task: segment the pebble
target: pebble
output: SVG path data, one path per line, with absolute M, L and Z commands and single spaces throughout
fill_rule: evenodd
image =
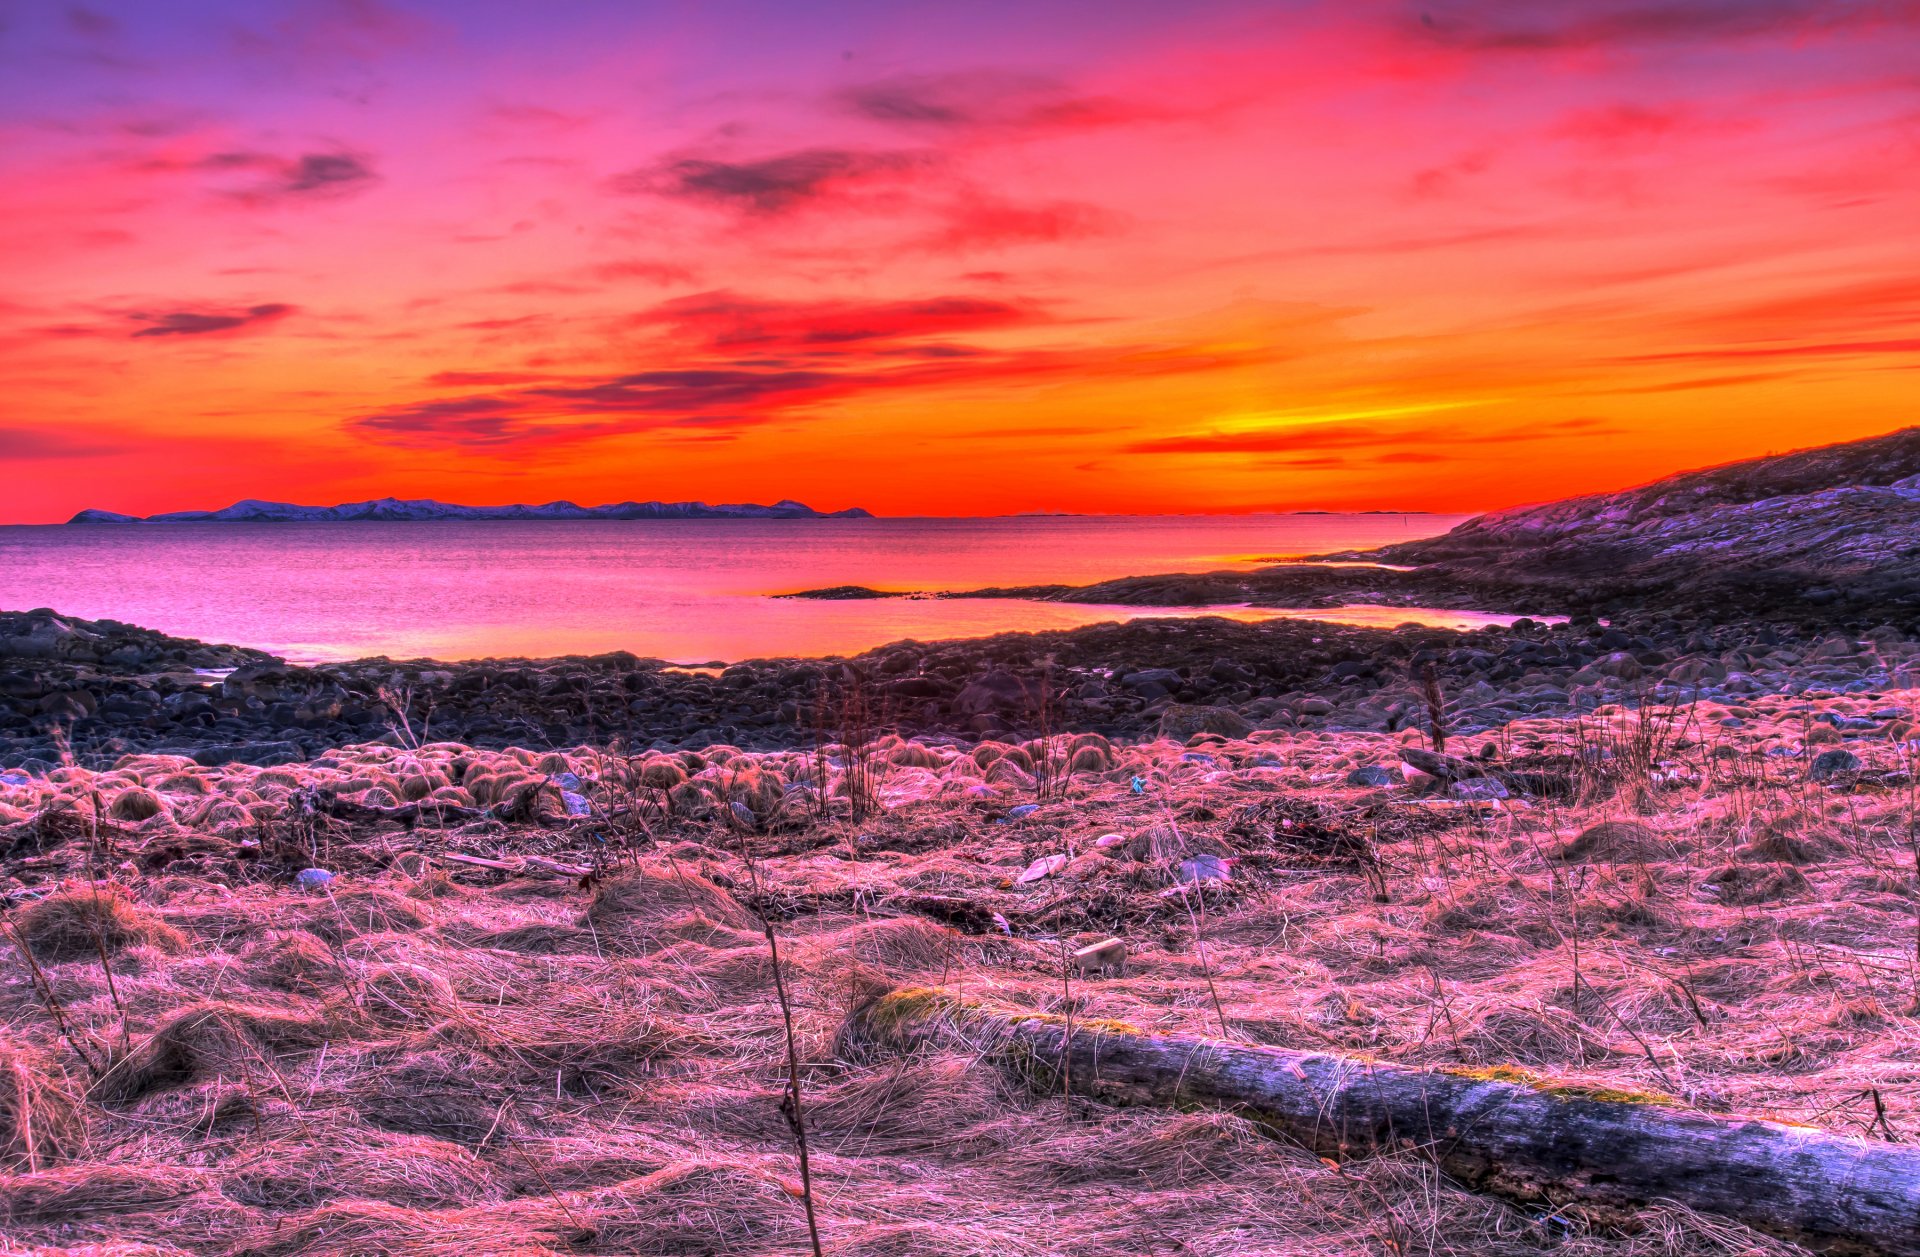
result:
M 292 881 L 295 888 L 305 891 L 324 891 L 330 887 L 336 877 L 332 872 L 321 868 L 305 868 L 296 873 Z
M 1368 765 L 1352 770 L 1345 778 L 1346 784 L 1361 787 L 1388 787 L 1394 784 L 1394 774 L 1387 768 L 1377 765 Z

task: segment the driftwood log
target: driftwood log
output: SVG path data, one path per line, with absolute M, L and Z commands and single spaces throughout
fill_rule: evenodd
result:
M 1514 1070 L 1470 1071 L 1427 1070 L 1180 1035 L 1155 1035 L 1118 1022 L 1065 1019 L 992 1007 L 935 989 L 902 989 L 880 996 L 853 1013 L 841 1035 L 849 1053 L 908 1053 L 923 1047 L 978 1052 L 1041 1086 L 1116 1104 L 1229 1109 L 1326 1158 L 1342 1160 L 1378 1151 L 1424 1155 L 1454 1182 L 1528 1205 L 1578 1210 L 1601 1222 L 1629 1222 L 1635 1209 L 1663 1200 L 1734 1220 L 1791 1241 L 1832 1252 L 1920 1257 L 1920 1147 L 1867 1141 L 1773 1121 L 1721 1118 L 1687 1110 L 1665 1097 L 1551 1084 Z

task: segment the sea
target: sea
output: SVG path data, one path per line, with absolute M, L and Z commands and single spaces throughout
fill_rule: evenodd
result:
M 259 648 L 305 663 L 371 657 L 457 659 L 625 652 L 701 667 L 749 658 L 842 656 L 901 639 L 933 640 L 1061 628 L 1154 615 L 1303 616 L 1353 624 L 1391 625 L 1411 621 L 1456 627 L 1508 622 L 1508 616 L 1416 608 L 1350 607 L 1331 610 L 1102 606 L 1005 599 L 792 600 L 771 595 L 847 584 L 920 593 L 1053 583 L 1082 584 L 1132 575 L 1235 570 L 1438 534 L 1465 517 L 1421 514 L 1273 514 L 1232 516 L 1061 516 L 837 520 L 535 521 L 0 526 L 0 609 L 50 608 L 86 619 L 110 618 L 182 636 Z

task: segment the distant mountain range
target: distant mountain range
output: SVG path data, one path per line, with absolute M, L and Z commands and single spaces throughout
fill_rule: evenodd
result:
M 246 499 L 221 510 L 168 512 L 144 517 L 97 509 L 82 510 L 69 520 L 69 524 L 113 524 L 202 522 L 264 523 L 269 522 L 424 521 L 483 521 L 697 519 L 828 519 L 873 518 L 861 507 L 823 513 L 790 499 L 771 504 L 707 504 L 703 502 L 625 502 L 585 508 L 567 500 L 538 505 L 521 504 L 481 507 L 443 503 L 428 499 L 405 500 L 388 498 L 324 507 Z

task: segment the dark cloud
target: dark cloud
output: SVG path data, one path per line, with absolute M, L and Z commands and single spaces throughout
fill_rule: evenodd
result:
M 345 151 L 312 152 L 289 158 L 259 151 L 238 150 L 213 154 L 193 164 L 200 170 L 212 173 L 234 173 L 252 178 L 226 191 L 235 198 L 254 203 L 268 203 L 339 198 L 356 193 L 377 182 L 378 176 L 365 158 Z
M 349 420 L 347 429 L 395 444 L 419 446 L 535 447 L 674 428 L 733 429 L 770 421 L 772 413 L 751 409 L 845 390 L 854 380 L 819 371 L 716 368 L 638 372 L 586 384 L 523 389 L 508 393 L 441 400 L 385 410 Z
M 787 213 L 861 183 L 902 176 L 931 162 L 929 155 L 896 151 L 814 148 L 738 162 L 689 156 L 616 177 L 612 186 L 619 192 L 644 193 L 710 205 L 760 217 Z
M 961 344 L 952 337 L 969 332 L 1045 323 L 1052 317 L 1035 304 L 967 296 L 941 296 L 897 302 L 780 302 L 719 290 L 664 302 L 630 320 L 630 328 L 658 328 L 656 354 L 676 366 L 595 379 L 557 380 L 393 407 L 348 419 L 343 427 L 361 438 L 416 448 L 465 447 L 511 457 L 522 451 L 642 433 L 677 439 L 723 440 L 756 425 L 804 417 L 816 407 L 851 397 L 1009 382 L 1038 383 L 1089 378 L 1148 378 L 1219 367 L 1235 359 L 1215 346 L 1139 345 L 1008 349 Z M 451 385 L 520 383 L 513 375 L 447 372 L 429 382 Z
M 128 316 L 134 321 L 145 325 L 130 334 L 134 338 L 208 335 L 235 331 L 278 320 L 294 312 L 295 307 L 285 303 L 265 303 L 237 310 L 214 312 L 202 310 L 179 310 L 155 313 L 137 312 Z
M 836 94 L 837 104 L 861 117 L 886 124 L 925 129 L 1000 128 L 1020 130 L 1082 129 L 1131 121 L 1147 116 L 1147 112 L 1107 98 L 1079 94 L 1058 80 L 1044 76 L 1005 71 L 979 70 L 942 74 L 897 76 L 851 86 Z
M 815 371 L 772 371 L 712 368 L 640 372 L 581 387 L 556 387 L 531 390 L 532 396 L 557 400 L 572 409 L 593 412 L 630 412 L 692 416 L 820 389 L 834 383 L 837 376 Z
M 748 350 L 764 353 L 804 353 L 825 348 L 887 344 L 1044 321 L 1044 314 L 1029 303 L 968 296 L 944 296 L 893 302 L 773 302 L 719 289 L 663 302 L 635 318 L 635 323 L 668 327 L 680 337 L 732 355 Z
M 303 155 L 294 162 L 286 178 L 284 192 L 295 195 L 318 192 L 333 192 L 374 180 L 375 174 L 360 158 L 344 153 L 313 153 Z
M 397 444 L 462 445 L 489 445 L 516 440 L 523 435 L 527 422 L 523 406 L 511 398 L 482 396 L 430 402 L 387 410 L 354 418 L 347 427 L 387 439 Z
M 1920 25 L 1920 6 L 1909 0 L 1540 0 L 1534 3 L 1515 3 L 1511 0 L 1438 0 L 1416 6 L 1418 32 L 1426 39 L 1465 49 L 1527 52 L 1681 43 L 1767 36 L 1797 37 L 1852 28 Z

